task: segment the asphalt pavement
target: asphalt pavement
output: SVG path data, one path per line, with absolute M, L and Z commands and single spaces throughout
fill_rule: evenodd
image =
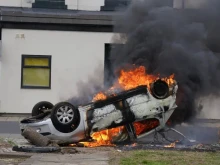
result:
M 0 134 L 20 134 L 19 122 L 17 121 L 0 121 Z
M 203 123 L 199 123 L 192 125 L 180 125 L 176 126 L 176 129 L 182 133 L 190 139 L 199 141 L 204 143 L 208 143 L 219 142 L 220 138 L 220 120 L 219 122 L 213 123 L 210 122 L 205 124 Z M 21 136 L 20 134 L 19 121 L 23 118 L 19 117 L 0 117 L 0 136 L 6 136 L 10 135 L 15 137 L 19 137 Z M 142 142 L 148 142 L 149 140 L 152 136 L 150 137 L 141 139 Z M 171 131 L 168 135 L 172 137 L 173 136 L 175 137 L 177 134 Z

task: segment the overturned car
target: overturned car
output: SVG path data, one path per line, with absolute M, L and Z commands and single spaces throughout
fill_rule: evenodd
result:
M 41 134 L 52 140 L 59 140 L 66 143 L 74 143 L 82 141 L 91 141 L 93 133 L 108 129 L 124 126 L 125 129 L 130 140 L 139 138 L 147 135 L 156 130 L 158 131 L 164 128 L 168 120 L 177 106 L 176 103 L 176 95 L 178 87 L 176 82 L 170 84 L 160 79 L 151 83 L 150 87 L 146 86 L 141 86 L 119 93 L 104 100 L 100 100 L 76 107 L 68 102 L 61 102 L 54 105 L 49 102 L 43 101 L 36 104 L 32 110 L 32 117 L 23 119 L 20 123 L 21 132 L 27 126 L 32 128 Z M 149 124 L 147 123 L 152 120 L 158 123 L 155 128 L 144 130 L 146 131 L 137 132 L 135 125 L 136 122 L 141 122 L 142 124 Z

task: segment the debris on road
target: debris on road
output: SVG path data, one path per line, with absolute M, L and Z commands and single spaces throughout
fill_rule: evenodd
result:
M 59 146 L 55 141 L 51 141 L 50 139 L 45 136 L 44 136 L 37 132 L 33 129 L 29 127 L 26 127 L 22 133 L 22 136 L 26 139 L 32 144 L 39 147 L 44 147 L 48 146 L 53 147 L 59 147 Z
M 61 148 L 59 144 L 60 144 L 60 141 L 55 141 L 51 140 L 45 136 L 44 136 L 37 132 L 33 129 L 29 127 L 25 127 L 21 134 L 32 146 L 18 146 L 16 145 L 12 147 L 13 152 L 14 151 L 21 152 L 38 153 L 47 153 L 58 152 L 63 154 L 67 153 L 72 154 L 78 153 L 79 151 L 72 147 L 68 149 L 66 148 Z
M 21 134 L 27 141 L 33 145 L 34 146 L 13 146 L 12 150 L 14 151 L 21 152 L 27 152 L 42 153 L 59 152 L 61 151 L 61 149 L 59 145 L 54 141 L 53 141 L 37 132 L 33 129 L 28 127 L 25 127 L 25 128 Z
M 49 146 L 45 147 L 41 147 L 31 146 L 33 147 L 28 146 L 24 146 L 18 147 L 20 146 L 15 146 L 11 149 L 14 151 L 23 152 L 40 153 L 44 153 L 57 152 L 61 152 L 61 148 L 59 147 L 47 147 Z

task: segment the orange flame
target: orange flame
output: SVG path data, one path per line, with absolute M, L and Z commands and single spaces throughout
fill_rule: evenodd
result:
M 130 146 L 134 147 L 137 146 L 137 143 L 134 143 L 130 145 Z M 129 146 L 129 145 L 125 145 L 125 146 Z
M 120 77 L 119 77 L 118 81 L 120 85 L 124 90 L 128 90 L 134 88 L 138 86 L 145 85 L 149 88 L 151 83 L 159 79 L 160 78 L 158 74 L 158 76 L 147 74 L 146 70 L 144 66 L 141 66 L 131 71 L 126 71 L 122 70 L 120 73 Z M 166 81 L 168 84 L 169 85 L 173 83 L 174 83 L 174 74 L 173 74 L 167 78 L 162 78 L 162 80 Z
M 107 146 L 115 146 L 112 142 L 114 137 L 118 135 L 124 128 L 124 126 L 119 127 L 100 131 L 98 132 L 93 133 L 91 136 L 94 140 L 94 142 L 80 142 L 85 145 L 83 146 L 90 147 Z
M 154 75 L 147 74 L 146 70 L 144 66 L 140 66 L 132 70 L 126 71 L 121 69 L 120 74 L 118 80 L 108 91 L 112 92 L 115 88 L 119 86 L 122 90 L 127 90 L 138 87 L 138 86 L 145 85 L 149 88 L 151 83 L 159 79 L 159 75 L 156 76 Z M 94 147 L 106 145 L 109 146 L 114 146 L 114 144 L 112 144 L 112 137 L 118 134 L 123 127 L 118 127 L 120 128 L 115 128 L 94 133 L 90 136 L 96 141 L 94 142 L 83 142 L 84 146 L 89 147 Z M 151 130 L 159 125 L 159 122 L 156 120 L 153 120 L 149 121 L 135 122 L 134 125 L 136 132 L 137 136 L 143 133 Z M 94 96 L 93 101 L 103 100 L 107 99 L 107 95 L 104 92 L 100 92 Z M 170 85 L 174 83 L 174 74 L 166 78 L 162 78 L 162 80 L 167 82 L 169 86 Z
M 156 119 L 150 119 L 152 120 L 147 120 L 136 122 L 133 123 L 134 127 L 136 131 L 136 134 L 137 136 L 147 132 L 157 127 L 158 125 L 159 127 L 159 121 Z
M 138 86 L 145 85 L 149 88 L 151 83 L 159 79 L 160 77 L 158 74 L 157 76 L 153 75 L 147 74 L 146 70 L 144 66 L 139 66 L 141 67 L 138 67 L 133 70 L 125 71 L 126 70 L 121 70 L 120 73 L 118 80 L 108 91 L 112 91 L 114 90 L 116 86 L 118 86 L 123 90 L 127 90 L 138 87 Z M 93 101 L 104 100 L 107 98 L 106 94 L 102 92 L 100 92 L 94 96 Z M 174 74 L 172 74 L 172 75 L 166 78 L 161 78 L 161 80 L 165 81 L 170 85 L 174 83 Z
M 100 92 L 94 96 L 93 101 L 102 100 L 108 99 L 107 98 L 107 97 L 104 93 Z
M 128 90 L 136 87 L 142 85 L 147 85 L 149 88 L 149 84 L 157 79 L 157 76 L 151 75 L 146 74 L 146 72 L 145 67 L 141 66 L 131 71 L 127 71 L 121 70 L 119 79 L 118 80 L 118 81 L 120 85 L 123 89 Z
M 166 148 L 175 148 L 176 146 L 176 144 L 178 141 L 175 142 L 168 145 L 163 146 Z

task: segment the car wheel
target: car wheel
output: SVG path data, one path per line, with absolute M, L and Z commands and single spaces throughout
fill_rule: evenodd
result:
M 38 103 L 33 107 L 32 112 L 32 116 L 37 116 L 45 112 L 44 111 L 44 110 L 48 110 L 53 108 L 54 105 L 51 103 L 46 101 L 42 101 Z
M 78 127 L 80 120 L 80 116 L 79 111 L 76 107 L 71 104 L 67 102 L 61 102 L 57 104 L 53 107 L 51 114 L 51 119 L 55 128 L 59 131 L 63 133 L 68 133 L 73 131 Z
M 158 99 L 164 99 L 169 96 L 169 87 L 167 83 L 166 82 L 159 79 L 160 80 L 158 80 L 151 84 L 151 91 L 153 96 Z

